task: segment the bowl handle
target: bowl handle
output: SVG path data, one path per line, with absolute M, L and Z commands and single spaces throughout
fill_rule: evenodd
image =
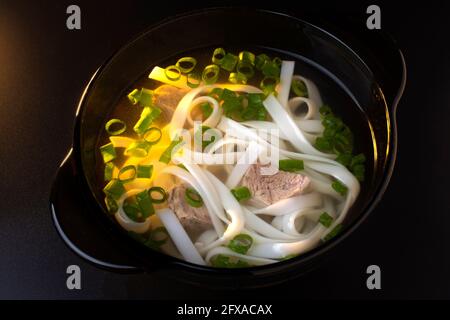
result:
M 141 268 L 137 267 L 138 264 L 131 257 L 120 251 L 107 229 L 95 219 L 95 215 L 81 196 L 82 192 L 76 178 L 74 166 L 74 162 L 71 149 L 65 159 L 60 166 L 52 187 L 50 199 L 50 206 L 53 223 L 59 235 L 68 247 L 81 257 L 96 266 L 105 269 L 116 272 L 131 273 L 142 272 Z

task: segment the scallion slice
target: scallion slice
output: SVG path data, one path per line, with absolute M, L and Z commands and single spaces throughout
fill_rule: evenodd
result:
M 201 76 L 197 73 L 189 73 L 186 78 L 187 84 L 190 88 L 196 88 L 200 85 L 201 81 Z
M 275 77 L 267 76 L 263 78 L 260 83 L 260 87 L 263 91 L 265 95 L 268 95 L 275 92 L 276 88 L 277 83 L 278 85 L 278 79 Z
M 166 243 L 169 238 L 168 232 L 167 231 L 165 227 L 161 226 L 162 227 L 158 227 L 150 231 L 149 240 L 151 240 L 153 245 L 159 246 L 164 245 L 162 244 Z M 161 237 L 162 235 L 162 239 Z
M 198 192 L 194 189 L 191 188 L 187 188 L 185 192 L 185 199 L 188 204 L 193 207 L 197 208 L 202 206 L 203 205 L 203 201 L 201 197 Z
M 122 182 L 116 179 L 112 179 L 104 188 L 103 191 L 106 195 L 111 197 L 115 200 L 118 200 L 126 191 L 124 187 L 123 186 Z
M 300 171 L 304 169 L 304 164 L 303 160 L 293 159 L 282 159 L 280 160 L 279 161 L 279 169 L 283 171 L 290 172 L 295 172 Z
M 153 165 L 146 165 L 138 164 L 136 171 L 136 177 L 139 178 L 151 178 L 153 171 Z
M 172 157 L 172 153 L 177 151 L 178 150 L 178 146 L 181 142 L 182 144 L 182 138 L 180 138 L 176 140 L 173 140 L 163 153 L 161 155 L 159 159 L 159 161 L 167 164 L 171 161 Z
M 253 67 L 250 63 L 242 61 L 238 63 L 236 69 L 238 74 L 239 73 L 240 73 L 246 76 L 247 79 L 251 79 L 254 75 L 254 71 Z
M 335 191 L 344 196 L 347 192 L 348 190 L 347 186 L 346 186 L 342 183 L 339 181 L 337 180 L 332 183 L 332 187 Z
M 239 61 L 246 63 L 247 63 L 253 66 L 255 63 L 255 55 L 251 52 L 247 51 L 243 51 L 239 53 Z
M 114 164 L 111 162 L 109 162 L 105 164 L 104 173 L 104 179 L 105 181 L 109 181 L 113 179 Z
M 221 65 L 222 62 L 226 54 L 225 50 L 222 48 L 216 48 L 213 53 L 212 57 L 212 61 L 214 64 Z
M 246 268 L 251 266 L 250 264 L 245 261 L 232 256 L 231 257 L 226 255 L 220 254 L 217 255 L 212 257 L 211 260 L 211 264 L 213 267 L 222 268 Z
M 159 117 L 161 113 L 161 109 L 160 109 L 156 107 L 145 107 L 141 113 L 140 118 L 135 125 L 133 129 L 138 134 L 142 134 L 146 132 L 150 127 L 153 122 Z
M 220 68 L 221 67 L 225 70 L 231 72 L 233 71 L 238 61 L 238 56 L 234 55 L 230 53 L 227 53 L 223 58 L 220 64 Z
M 195 67 L 197 63 L 197 61 L 195 58 L 191 57 L 183 57 L 178 60 L 176 64 L 176 68 L 177 66 L 181 72 L 182 73 L 190 73 Z
M 233 251 L 242 254 L 246 254 L 250 248 L 253 243 L 253 241 L 252 237 L 246 234 L 238 234 L 229 242 L 228 247 Z
M 148 143 L 152 145 L 156 144 L 160 141 L 162 137 L 162 130 L 156 127 L 150 127 L 143 135 L 143 139 Z
M 330 227 L 334 219 L 326 212 L 324 212 L 320 215 L 319 219 L 319 223 L 320 223 L 324 226 L 328 228 Z
M 125 151 L 125 155 L 128 156 L 138 157 L 142 158 L 147 156 L 152 145 L 145 141 L 133 141 L 135 142 L 131 143 Z
M 264 54 L 259 54 L 261 55 L 256 56 L 255 61 L 255 67 L 259 70 L 261 70 L 264 65 L 267 61 L 270 61 L 270 57 L 268 55 Z
M 243 201 L 247 200 L 251 198 L 251 194 L 250 190 L 246 187 L 245 186 L 241 186 L 233 189 L 231 189 L 231 192 L 238 201 Z
M 118 207 L 117 203 L 112 197 L 108 196 L 105 199 L 105 203 L 108 211 L 110 214 L 114 214 L 116 211 L 117 213 Z
M 342 224 L 338 224 L 325 236 L 323 240 L 324 242 L 328 241 L 333 238 L 337 235 L 342 231 Z
M 281 68 L 279 67 L 282 65 L 280 65 L 275 61 L 266 60 L 264 64 L 261 68 L 261 72 L 262 72 L 264 76 L 269 77 L 274 77 L 278 78 L 280 75 Z
M 206 66 L 204 70 L 203 69 L 202 78 L 203 82 L 208 85 L 213 84 L 217 81 L 219 77 L 220 69 L 218 66 L 213 64 L 214 65 L 210 65 Z
M 137 194 L 136 195 L 136 200 L 139 206 L 140 211 L 142 215 L 146 218 L 154 214 L 155 210 L 153 206 L 152 200 L 147 191 L 147 190 L 142 191 Z
M 306 97 L 307 99 L 308 95 L 307 88 L 305 84 L 302 80 L 298 79 L 294 79 L 291 84 L 291 89 L 294 93 L 297 96 L 302 97 Z
M 229 79 L 228 77 L 229 82 L 236 84 L 246 84 L 247 82 L 247 78 L 245 74 L 237 72 L 232 72 L 231 74 L 230 72 Z
M 165 202 L 168 197 L 168 195 L 166 191 L 161 187 L 157 186 L 153 186 L 155 187 L 150 188 L 148 192 L 149 195 L 153 203 L 157 203 L 157 204 Z M 153 197 L 153 193 L 156 193 L 160 195 L 160 197 Z
M 119 170 L 118 176 L 118 180 L 122 182 L 122 183 L 126 183 L 135 179 L 136 175 L 136 167 L 133 165 L 127 165 Z
M 106 130 L 108 134 L 113 136 L 122 134 L 126 129 L 127 128 L 125 122 L 119 119 L 110 119 L 105 125 L 105 130 Z M 112 129 L 112 127 L 116 127 L 119 126 L 116 130 Z
M 133 105 L 139 104 L 140 105 L 144 107 L 147 106 L 151 106 L 153 102 L 153 91 L 149 89 L 143 88 L 139 89 L 141 90 L 135 89 L 131 92 L 128 94 L 128 98 Z
M 100 147 L 100 150 L 104 163 L 107 163 L 115 159 L 116 157 L 116 152 L 114 147 L 112 143 L 108 143 Z
M 170 80 L 171 81 L 176 81 L 180 79 L 181 77 L 181 70 L 178 66 L 174 65 L 173 65 L 166 67 L 164 71 L 166 78 Z

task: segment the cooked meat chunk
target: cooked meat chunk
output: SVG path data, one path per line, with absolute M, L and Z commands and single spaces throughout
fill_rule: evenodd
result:
M 154 91 L 153 99 L 153 103 L 163 111 L 164 117 L 168 120 L 170 120 L 179 102 L 182 98 L 189 90 L 179 88 L 169 85 L 162 85 Z
M 242 185 L 248 187 L 252 195 L 252 200 L 253 200 L 264 205 L 270 205 L 279 201 L 302 193 L 308 186 L 311 180 L 306 176 L 295 173 L 280 171 L 272 175 L 262 175 L 260 169 L 263 167 L 259 164 L 253 164 L 247 171 L 242 180 Z
M 169 208 L 174 211 L 183 226 L 188 233 L 193 237 L 197 236 L 202 232 L 207 230 L 213 228 L 212 223 L 207 209 L 204 204 L 200 207 L 193 207 L 188 204 L 185 199 L 185 194 L 187 187 L 184 183 L 171 189 L 169 193 L 168 202 Z

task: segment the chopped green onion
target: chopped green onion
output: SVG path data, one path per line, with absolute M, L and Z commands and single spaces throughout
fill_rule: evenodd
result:
M 365 179 L 365 166 L 362 164 L 359 164 L 355 165 L 351 168 L 352 172 L 357 179 L 358 181 L 363 182 Z
M 197 208 L 202 206 L 203 205 L 203 201 L 201 197 L 198 192 L 194 189 L 190 188 L 187 188 L 185 192 L 185 201 L 191 206 Z
M 119 173 L 118 174 L 118 180 L 124 183 L 131 181 L 136 178 L 136 167 L 133 165 L 129 165 L 120 169 Z
M 246 84 L 247 82 L 247 78 L 245 74 L 241 73 L 232 72 L 232 74 L 231 72 L 228 79 L 229 81 L 230 82 L 234 84 Z
M 264 76 L 269 77 L 273 77 L 278 78 L 280 75 L 280 65 L 275 61 L 266 60 L 264 64 L 261 68 L 261 72 L 262 72 Z
M 104 179 L 105 181 L 109 181 L 112 180 L 113 176 L 114 164 L 110 162 L 109 162 L 105 164 L 104 173 Z
M 330 227 L 334 219 L 326 212 L 324 212 L 320 215 L 319 219 L 319 223 L 320 223 L 324 226 L 328 228 Z
M 150 232 L 149 240 L 152 240 L 153 244 L 160 246 L 167 242 L 167 241 L 169 238 L 168 232 L 167 231 L 165 227 L 161 226 L 154 229 Z M 163 237 L 161 240 L 161 235 L 163 235 Z
M 333 146 L 330 140 L 324 137 L 317 137 L 315 141 L 315 146 L 318 150 L 326 152 L 331 150 Z
M 346 186 L 342 183 L 341 182 L 336 180 L 332 183 L 332 187 L 335 191 L 344 196 L 347 192 L 348 190 L 347 186 Z
M 149 191 L 148 193 L 147 190 L 145 190 L 137 194 L 136 194 L 136 200 L 139 206 L 140 210 L 140 211 L 145 218 L 149 217 L 155 213 L 155 210 L 153 206 L 151 197 L 149 195 Z
M 180 79 L 181 77 L 181 71 L 179 67 L 175 65 L 171 65 L 171 66 L 166 67 L 164 71 L 166 78 L 170 80 L 171 81 L 176 81 Z
M 133 141 L 135 142 L 131 143 L 125 151 L 125 155 L 128 156 L 138 157 L 142 158 L 147 156 L 152 145 L 145 141 Z
M 283 171 L 291 172 L 295 172 L 300 171 L 304 169 L 304 164 L 303 160 L 291 159 L 282 159 L 280 160 L 279 161 L 279 169 Z
M 211 264 L 213 267 L 222 268 L 245 268 L 250 267 L 250 264 L 245 261 L 242 260 L 235 257 L 231 257 L 221 254 L 220 254 L 211 258 Z
M 191 57 L 182 57 L 184 58 L 180 58 L 177 62 L 176 65 L 180 70 L 183 73 L 190 73 L 195 67 L 197 63 L 197 61 L 195 58 Z
M 137 178 L 151 178 L 153 171 L 153 165 L 146 165 L 138 164 L 137 168 L 136 173 Z
M 280 69 L 281 68 L 282 62 L 282 61 L 279 57 L 275 57 L 273 60 L 273 64 L 274 62 L 276 66 L 277 65 Z
M 171 161 L 172 155 L 173 152 L 177 152 L 175 151 L 179 149 L 177 147 L 181 142 L 182 144 L 182 138 L 177 139 L 179 140 L 173 140 L 163 153 L 161 155 L 159 159 L 159 161 L 167 164 Z
M 105 126 L 105 129 L 109 135 L 119 135 L 126 131 L 126 127 L 127 129 L 125 122 L 119 119 L 112 119 L 108 121 Z M 119 128 L 115 129 L 117 130 L 112 130 L 111 128 L 112 126 L 116 126 L 119 125 Z
M 255 65 L 258 70 L 261 70 L 264 65 L 267 62 L 265 61 L 270 61 L 270 57 L 268 55 L 264 54 L 259 54 L 255 59 Z
M 213 53 L 212 60 L 213 63 L 218 65 L 222 65 L 221 64 L 226 54 L 225 50 L 222 48 L 216 48 Z
M 278 79 L 274 77 L 268 76 L 267 76 L 263 78 L 260 83 L 260 87 L 263 91 L 265 95 L 269 95 L 271 93 L 275 92 L 276 86 L 278 83 Z
M 214 136 L 212 136 L 209 140 L 205 139 L 202 138 L 204 138 L 204 134 L 207 130 L 211 129 L 210 127 L 202 125 L 194 134 L 194 145 L 197 146 L 202 146 L 202 150 L 203 150 L 209 145 L 213 142 L 214 142 L 216 137 Z
M 328 241 L 333 238 L 341 232 L 342 228 L 342 224 L 338 224 L 324 237 L 323 241 Z
M 253 66 L 255 63 L 255 55 L 251 52 L 247 51 L 243 51 L 239 53 L 239 61 L 247 63 Z
M 233 251 L 242 254 L 246 254 L 247 252 L 250 248 L 253 243 L 253 241 L 252 237 L 246 234 L 238 234 L 229 242 L 228 247 Z
M 238 201 L 243 201 L 247 200 L 251 198 L 251 193 L 249 189 L 247 187 L 243 186 L 242 187 L 238 187 L 233 189 L 231 189 L 231 192 Z
M 224 89 L 222 92 L 221 99 L 222 97 L 223 101 L 222 107 L 226 116 L 230 117 L 234 114 L 239 113 L 242 111 L 242 99 L 233 91 L 228 89 Z
M 146 132 L 150 127 L 153 122 L 159 117 L 161 113 L 161 109 L 154 107 L 145 107 L 142 112 L 140 116 L 140 118 L 135 125 L 133 129 L 138 134 L 142 134 Z
M 162 132 L 159 128 L 155 127 L 151 127 L 144 133 L 143 138 L 146 142 L 152 145 L 156 144 L 161 140 L 162 136 Z M 155 138 L 155 134 L 156 132 L 156 136 Z
M 287 255 L 281 258 L 280 260 L 283 261 L 288 260 L 294 258 L 298 256 L 298 254 L 290 254 L 288 255 Z
M 142 213 L 139 206 L 136 201 L 132 198 L 131 197 L 124 200 L 123 205 L 123 207 L 122 205 L 123 210 L 128 217 L 132 220 L 136 222 L 141 222 L 142 218 Z
M 212 109 L 211 105 L 207 102 L 200 104 L 200 108 L 203 114 L 204 119 L 208 118 L 212 113 L 213 111 L 213 107 Z
M 153 186 L 155 187 L 150 188 L 148 192 L 153 203 L 155 203 L 159 204 L 165 202 L 168 197 L 167 193 L 166 192 L 163 188 L 158 186 Z M 156 193 L 160 195 L 160 197 L 159 198 L 153 197 L 152 193 Z
M 218 101 L 221 100 L 222 95 L 223 91 L 223 89 L 219 88 L 213 88 L 209 93 L 208 95 L 212 97 Z
M 345 166 L 350 166 L 352 159 L 352 155 L 347 153 L 339 153 L 335 160 Z
M 213 84 L 218 81 L 220 69 L 217 65 L 212 64 L 214 65 L 209 65 L 204 68 L 202 75 L 202 79 L 205 84 Z
M 308 95 L 307 88 L 305 84 L 302 80 L 298 79 L 295 79 L 292 81 L 291 88 L 295 95 L 301 97 L 306 97 L 307 99 Z
M 111 196 L 107 196 L 105 199 L 105 203 L 108 211 L 110 214 L 114 214 L 116 211 L 117 213 L 118 207 L 117 203 Z
M 254 75 L 254 70 L 251 64 L 247 62 L 239 62 L 236 69 L 238 74 L 240 73 L 246 76 L 247 79 L 251 79 Z
M 180 164 L 176 165 L 184 170 L 188 171 L 186 167 L 182 164 Z
M 112 179 L 104 188 L 103 191 L 106 195 L 111 197 L 115 200 L 118 200 L 126 191 L 124 187 L 123 186 L 122 182 L 116 179 Z
M 201 76 L 197 73 L 189 73 L 187 76 L 187 85 L 191 88 L 196 88 L 200 85 L 201 81 Z M 193 80 L 195 81 L 192 81 Z
M 361 153 L 355 156 L 351 159 L 350 167 L 352 167 L 356 165 L 363 164 L 366 160 L 365 154 Z
M 330 114 L 332 114 L 331 108 L 327 105 L 322 105 L 324 106 L 320 107 L 319 112 L 322 116 L 326 116 Z
M 238 61 L 238 56 L 228 53 L 226 53 L 221 62 L 220 65 L 224 70 L 231 72 L 233 71 Z
M 107 163 L 115 159 L 116 158 L 116 154 L 114 146 L 111 142 L 100 147 L 100 150 L 104 163 Z
M 151 106 L 153 102 L 153 91 L 149 89 L 143 88 L 139 89 L 141 90 L 135 89 L 127 95 L 129 100 L 135 106 L 138 102 L 142 107 Z

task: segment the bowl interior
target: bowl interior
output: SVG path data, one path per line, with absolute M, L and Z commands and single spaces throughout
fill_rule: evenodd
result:
M 104 197 L 99 186 L 95 168 L 99 159 L 97 154 L 99 135 L 107 118 L 118 101 L 137 80 L 152 67 L 170 58 L 195 49 L 218 46 L 243 48 L 254 47 L 265 47 L 304 62 L 323 76 L 328 78 L 345 91 L 354 103 L 355 112 L 337 112 L 346 121 L 352 121 L 351 116 L 356 112 L 362 114 L 364 119 L 361 129 L 369 138 L 363 146 L 364 152 L 368 155 L 366 180 L 362 185 L 361 193 L 344 224 L 349 227 L 363 214 L 375 196 L 378 188 L 383 180 L 389 153 L 390 126 L 389 114 L 382 90 L 375 80 L 374 74 L 353 50 L 329 33 L 300 20 L 285 15 L 261 11 L 240 9 L 232 10 L 210 10 L 172 19 L 148 30 L 121 49 L 99 70 L 82 103 L 80 118 L 80 132 L 74 146 L 80 153 L 84 176 L 91 191 L 97 201 L 99 210 L 106 212 L 103 202 Z M 252 21 L 243 27 L 234 21 Z M 357 137 L 359 132 L 354 132 Z

